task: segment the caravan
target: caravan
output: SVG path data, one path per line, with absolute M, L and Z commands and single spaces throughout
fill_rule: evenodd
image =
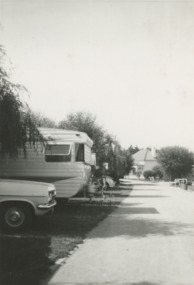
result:
M 63 130 L 63 129 L 42 128 L 38 128 L 38 138 L 37 142 L 33 144 L 28 143 L 26 146 L 26 154 L 25 156 L 22 150 L 15 159 L 11 158 L 8 156 L 0 156 L 0 178 L 18 179 L 53 183 L 56 186 L 57 198 L 70 198 L 87 188 L 88 181 L 91 173 L 91 166 L 93 163 L 93 158 L 94 156 L 91 151 L 93 141 L 83 132 Z

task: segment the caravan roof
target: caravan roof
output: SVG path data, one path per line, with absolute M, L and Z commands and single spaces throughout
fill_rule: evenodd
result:
M 88 136 L 86 133 L 72 130 L 68 130 L 51 128 L 38 128 L 39 133 L 41 134 L 44 139 L 50 143 L 55 143 L 70 142 L 85 143 L 92 148 L 93 142 Z

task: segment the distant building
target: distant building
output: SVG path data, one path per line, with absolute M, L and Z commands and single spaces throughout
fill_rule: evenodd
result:
M 157 161 L 157 150 L 154 148 L 146 147 L 148 148 L 142 149 L 134 154 L 133 156 L 134 162 L 132 173 L 134 175 L 142 176 L 144 172 L 145 171 L 154 169 L 152 168 L 159 165 L 159 164 Z

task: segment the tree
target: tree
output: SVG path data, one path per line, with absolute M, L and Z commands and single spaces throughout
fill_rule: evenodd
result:
M 144 171 L 143 175 L 146 180 L 147 180 L 152 177 L 155 177 L 155 172 L 151 170 L 147 170 L 145 171 Z
M 128 150 L 130 151 L 131 155 L 135 154 L 136 153 L 140 150 L 136 145 L 134 148 L 131 144 Z
M 20 94 L 27 91 L 25 87 L 21 85 L 11 82 L 10 78 L 10 74 L 5 67 L 6 59 L 6 54 L 2 46 L 0 46 L 0 151 L 2 155 L 8 154 L 13 157 L 17 155 L 19 147 L 25 151 L 25 144 L 27 140 L 34 141 L 36 137 L 36 127 L 31 119 L 29 107 L 25 103 L 20 100 Z
M 97 154 L 98 163 L 102 163 L 103 157 L 105 153 L 107 146 L 105 145 L 109 142 L 106 141 L 110 140 L 110 138 L 106 133 L 101 126 L 96 123 L 96 115 L 95 117 L 92 113 L 86 112 L 77 112 L 76 114 L 72 113 L 68 114 L 66 119 L 61 121 L 59 124 L 59 128 L 75 130 L 87 133 L 88 136 L 92 139 L 94 143 L 93 147 L 93 151 Z
M 154 166 L 152 170 L 154 173 L 154 177 L 156 178 L 159 177 L 157 178 L 162 179 L 164 175 L 163 170 L 161 166 L 157 165 L 158 166 Z
M 164 173 L 170 180 L 174 180 L 176 178 L 180 178 L 185 177 L 191 173 L 193 162 L 194 164 L 194 156 L 192 152 L 189 152 L 189 150 L 185 148 L 177 146 L 172 146 L 174 147 L 167 147 L 160 149 L 157 159 L 158 161 L 161 165 L 164 171 Z
M 117 174 L 118 178 L 122 178 L 124 175 L 128 175 L 131 170 L 133 165 L 133 161 L 134 161 L 131 154 L 129 150 L 126 150 L 118 146 L 117 151 L 117 158 L 116 156 L 117 164 Z
M 66 119 L 60 122 L 59 125 L 60 128 L 76 130 L 86 132 L 88 136 L 94 141 L 93 150 L 96 154 L 97 160 L 97 165 L 102 165 L 102 163 L 107 162 L 109 166 L 109 174 L 116 180 L 117 180 L 124 175 L 129 173 L 132 167 L 133 162 L 131 154 L 129 150 L 123 150 L 113 135 L 110 134 L 106 131 L 99 125 L 97 124 L 96 120 L 96 116 L 90 113 L 78 112 L 74 114 L 73 113 L 69 114 Z
M 109 165 L 109 174 L 113 177 L 115 181 L 117 181 L 125 175 L 128 175 L 132 168 L 133 164 L 133 159 L 129 151 L 122 148 L 121 147 L 119 143 L 115 140 L 114 139 L 111 143 L 111 144 L 109 147 L 109 151 L 105 158 Z
M 30 111 L 30 115 L 32 120 L 37 127 L 55 128 L 57 128 L 57 124 L 54 121 L 40 113 L 41 112 L 34 112 Z

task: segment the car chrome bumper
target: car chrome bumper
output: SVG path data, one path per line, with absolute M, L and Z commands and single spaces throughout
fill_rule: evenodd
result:
M 45 204 L 39 204 L 38 207 L 40 209 L 49 209 L 55 206 L 56 206 L 57 202 L 54 200 L 50 202 Z

